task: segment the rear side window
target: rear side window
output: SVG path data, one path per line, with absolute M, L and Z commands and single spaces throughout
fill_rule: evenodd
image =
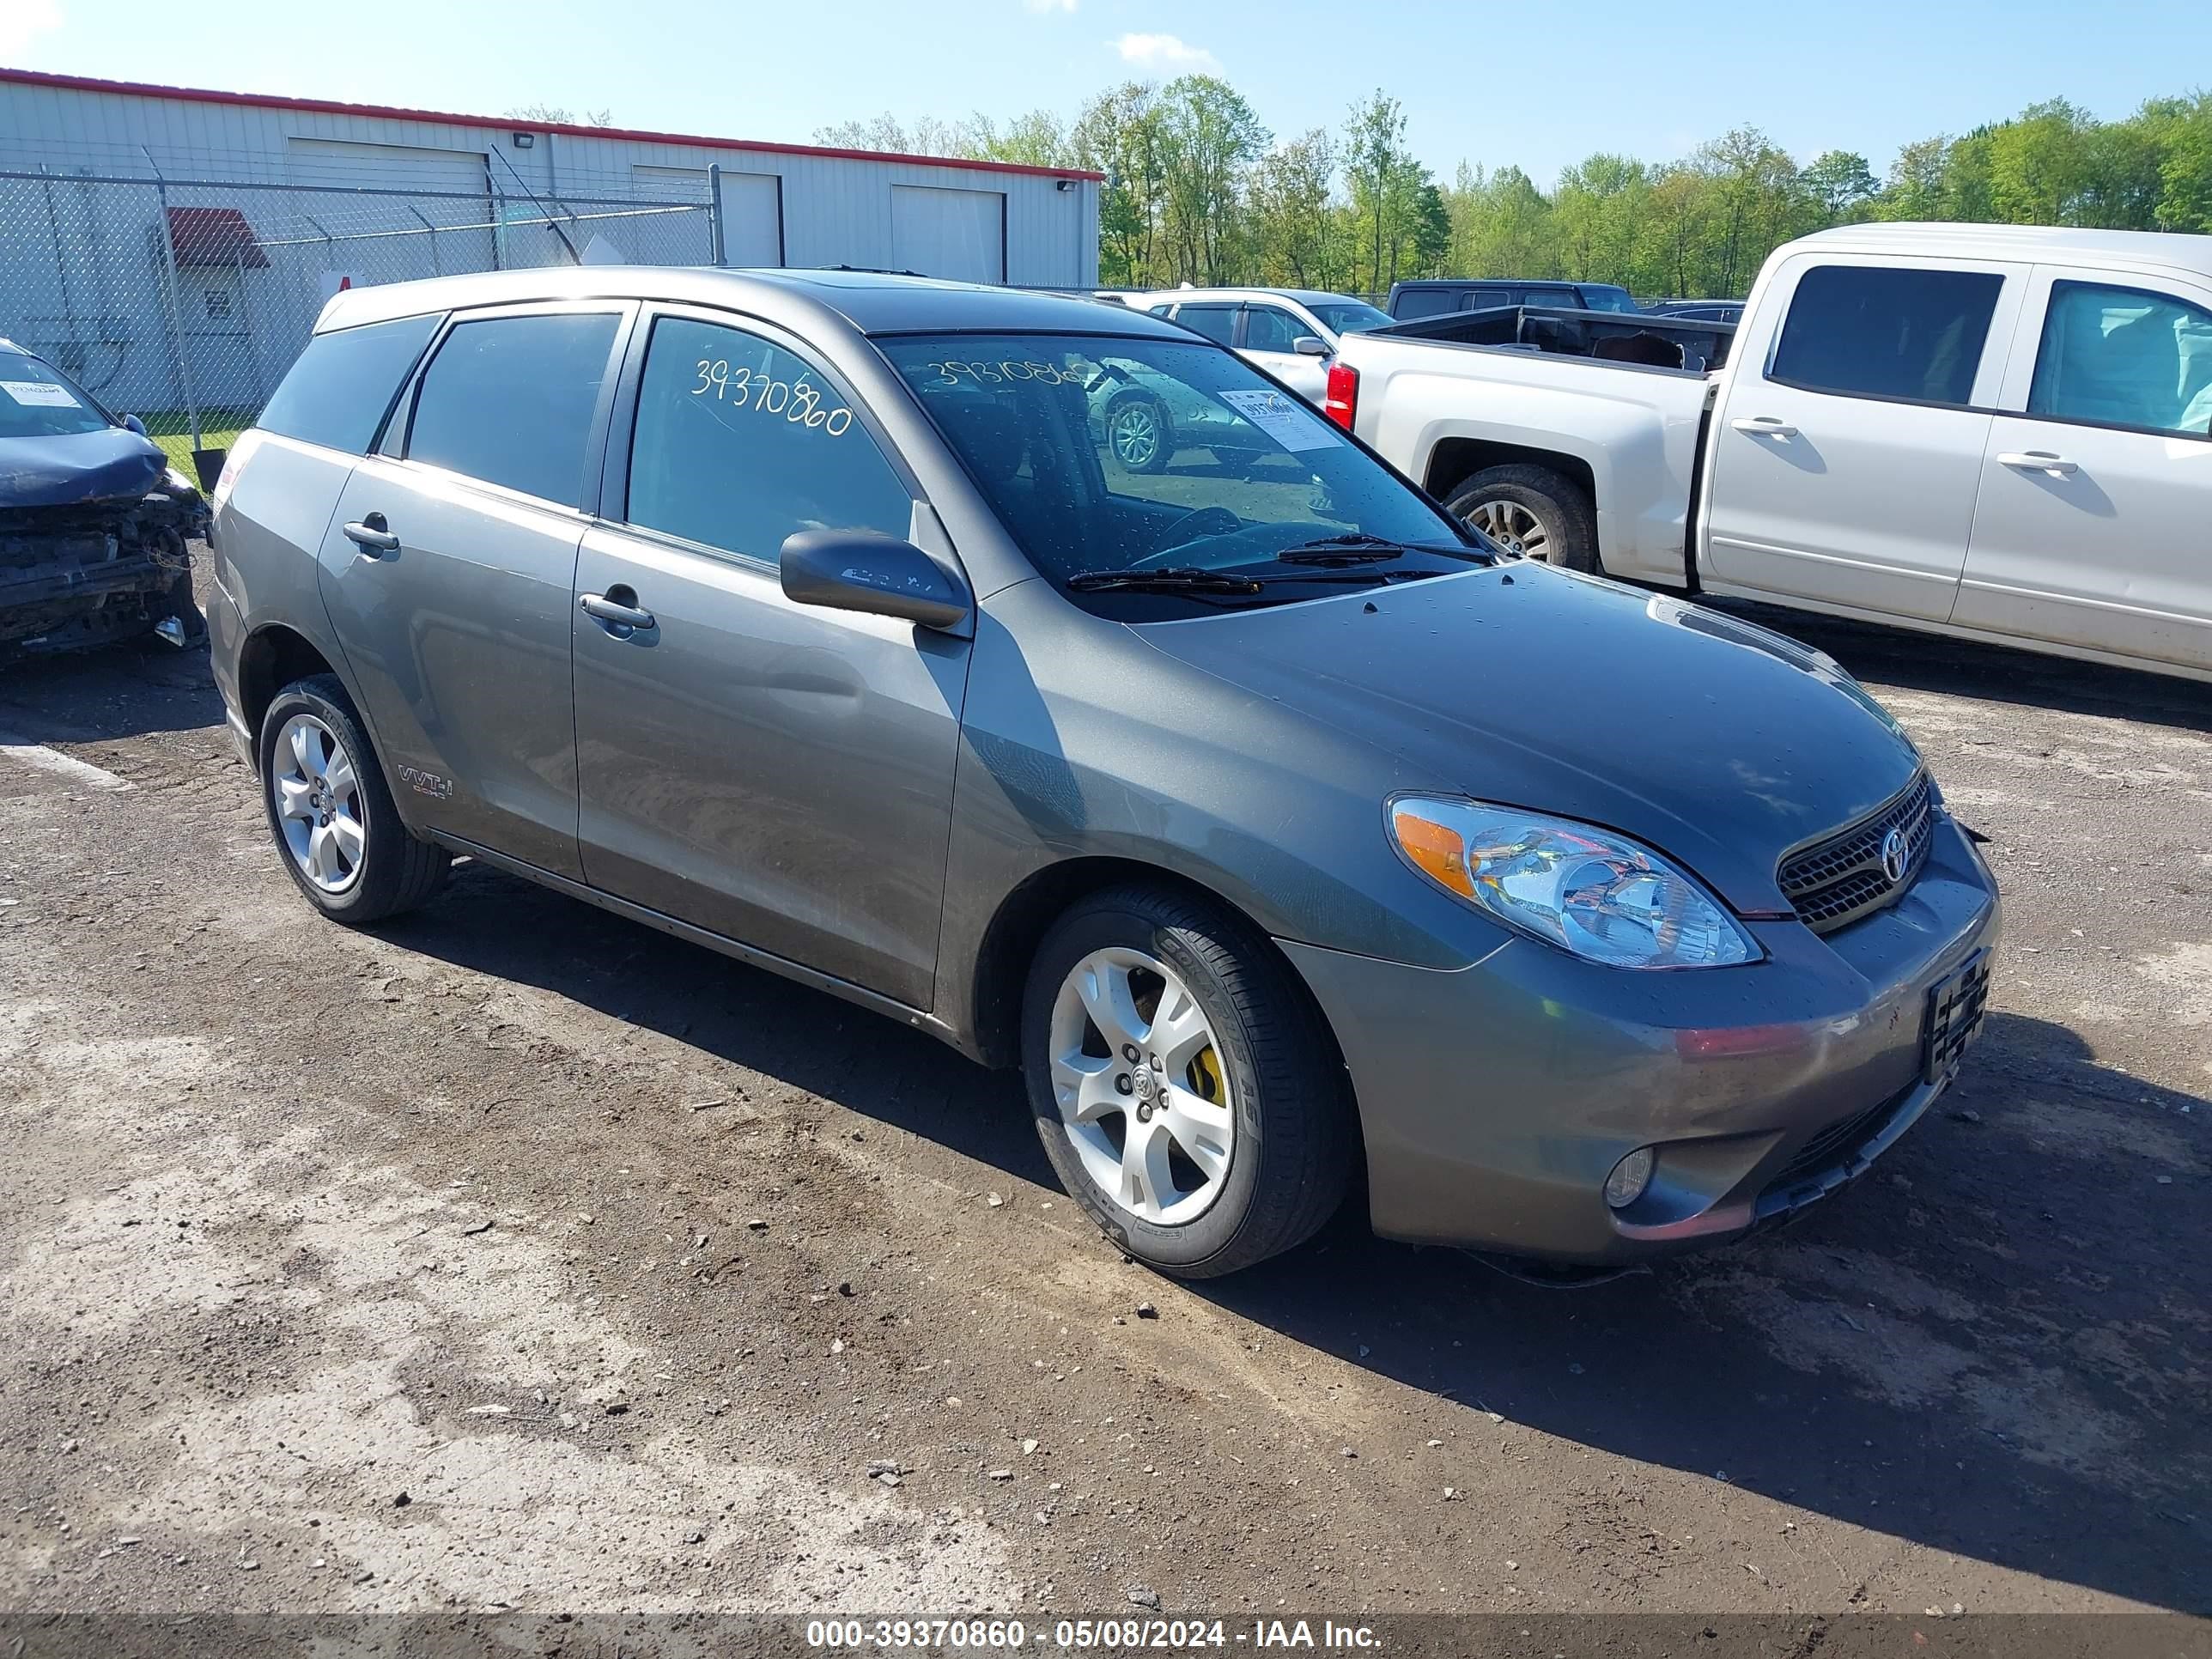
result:
M 442 319 L 434 314 L 338 330 L 313 337 L 264 409 L 256 424 L 264 431 L 357 454 L 366 453 L 393 400 Z
M 1395 319 L 1408 320 L 1443 314 L 1456 308 L 1461 296 L 1453 290 L 1424 289 L 1402 290 L 1394 301 L 1390 314 Z
M 422 379 L 409 434 L 406 457 L 569 507 L 580 505 L 586 445 L 619 319 L 614 313 L 562 313 L 501 317 L 458 324 L 446 337 Z
M 1175 317 L 1177 323 L 1224 345 L 1231 344 L 1237 307 L 1231 306 L 1184 305 L 1178 306 Z
M 1767 378 L 1811 390 L 1930 403 L 1963 404 L 1968 403 L 2003 277 L 1992 273 L 1826 264 L 1807 271 L 1797 283 Z
M 787 536 L 807 529 L 866 529 L 902 538 L 910 533 L 912 498 L 840 391 L 805 361 L 762 338 L 732 327 L 665 317 L 653 328 L 641 383 L 629 474 L 628 522 L 773 563 Z
M 2169 295 L 2078 282 L 2054 282 L 2027 407 L 2028 412 L 2070 420 L 2206 435 L 2212 422 L 2212 313 Z

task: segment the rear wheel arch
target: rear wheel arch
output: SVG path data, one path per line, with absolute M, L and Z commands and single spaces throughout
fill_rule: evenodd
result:
M 282 623 L 267 623 L 252 632 L 239 652 L 238 684 L 241 714 L 258 743 L 265 712 L 280 691 L 293 683 L 326 674 L 343 683 L 343 676 L 321 649 L 300 632 Z
M 1589 460 L 1565 452 L 1478 438 L 1446 438 L 1431 451 L 1422 486 L 1437 501 L 1448 501 L 1477 473 L 1501 465 L 1535 466 L 1556 474 L 1565 483 L 1573 487 L 1595 514 L 1598 492 L 1595 472 Z

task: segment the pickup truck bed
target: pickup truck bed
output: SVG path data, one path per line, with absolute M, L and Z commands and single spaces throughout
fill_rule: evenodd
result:
M 1552 498 L 1573 544 L 1562 562 L 1583 568 L 1611 574 L 1680 587 L 1692 584 L 1685 546 L 1699 448 L 1713 390 L 1706 368 L 1715 355 L 1724 360 L 1735 331 L 1732 325 L 1593 312 L 1560 312 L 1516 307 L 1457 313 L 1345 337 L 1339 361 L 1358 374 L 1355 432 L 1407 477 L 1465 517 L 1476 496 L 1534 491 Z

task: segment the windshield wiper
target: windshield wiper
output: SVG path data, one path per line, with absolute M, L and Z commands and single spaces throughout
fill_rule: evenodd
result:
M 1409 551 L 1428 552 L 1447 556 L 1486 560 L 1491 556 L 1482 550 L 1462 546 L 1439 546 L 1389 540 L 1357 532 L 1300 544 L 1281 550 L 1273 556 L 1283 563 L 1340 566 L 1386 562 L 1402 557 Z
M 1252 579 L 1191 568 L 1174 568 L 1146 570 L 1086 570 L 1066 577 L 1064 586 L 1074 592 L 1133 591 L 1251 593 L 1261 592 L 1261 583 Z

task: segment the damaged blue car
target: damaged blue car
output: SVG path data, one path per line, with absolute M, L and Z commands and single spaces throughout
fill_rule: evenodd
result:
M 84 648 L 151 635 L 183 647 L 204 639 L 206 624 L 192 598 L 189 541 L 206 534 L 208 502 L 132 417 L 114 416 L 52 364 L 9 341 L 0 339 L 0 663 L 24 655 Z

